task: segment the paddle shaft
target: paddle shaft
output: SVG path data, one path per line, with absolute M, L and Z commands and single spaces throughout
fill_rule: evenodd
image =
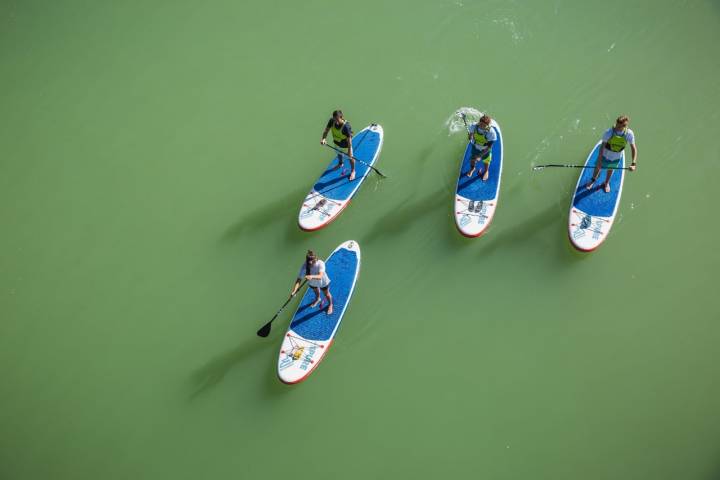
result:
M 470 132 L 470 130 L 467 123 L 465 113 L 461 112 L 461 118 L 462 118 L 467 131 L 468 131 L 468 135 Z
M 594 169 L 596 166 L 581 165 L 559 164 L 548 164 L 544 165 L 538 165 L 532 168 L 534 170 L 538 170 L 549 167 L 574 168 L 590 169 Z M 602 167 L 603 169 L 614 170 L 633 170 L 629 167 L 613 167 Z
M 357 162 L 361 163 L 367 166 L 374 171 L 380 176 L 383 178 L 388 178 L 376 168 L 373 166 L 363 161 L 358 159 L 353 156 L 351 156 L 339 149 L 334 146 L 327 143 L 322 144 L 336 151 L 337 152 L 346 156 Z
M 300 289 L 304 286 L 308 279 L 305 279 L 299 286 L 297 291 L 290 296 L 290 297 L 284 304 L 276 313 L 271 320 L 258 330 L 257 335 L 262 337 L 266 337 L 270 332 L 272 322 L 279 316 L 284 309 L 298 293 Z

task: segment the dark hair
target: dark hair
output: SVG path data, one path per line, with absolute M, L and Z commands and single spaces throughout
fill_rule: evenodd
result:
M 310 267 L 311 261 L 316 259 L 316 255 L 315 254 L 312 250 L 308 250 L 306 256 L 305 268 L 306 270 L 306 275 L 310 275 Z
M 479 120 L 479 122 L 486 123 L 484 124 L 490 125 L 490 124 L 492 120 L 490 116 L 486 114 L 484 114 Z
M 338 109 L 336 110 L 334 110 L 332 114 L 333 118 L 344 118 L 344 116 L 342 110 Z

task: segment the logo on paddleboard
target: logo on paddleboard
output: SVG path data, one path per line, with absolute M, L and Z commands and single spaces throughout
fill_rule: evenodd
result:
M 284 355 L 281 359 L 278 366 L 280 371 L 297 364 L 296 361 L 301 363 L 297 366 L 303 370 L 307 370 L 310 364 L 314 363 L 313 357 L 317 350 L 317 346 L 313 345 L 308 347 L 304 346 L 293 345 L 292 349 L 288 352 L 282 351 Z

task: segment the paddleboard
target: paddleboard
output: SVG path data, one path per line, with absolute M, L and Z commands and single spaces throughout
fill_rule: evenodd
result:
M 457 183 L 454 206 L 455 222 L 460 233 L 467 237 L 478 237 L 485 233 L 494 216 L 498 201 L 503 161 L 503 141 L 500 126 L 492 119 L 491 127 L 496 131 L 498 139 L 491 147 L 492 160 L 490 164 L 490 171 L 488 181 L 483 181 L 476 171 L 470 179 L 465 175 L 470 169 L 470 160 L 472 152 L 472 144 L 468 142 L 463 158 Z
M 359 271 L 361 258 L 359 245 L 351 239 L 337 247 L 325 261 L 326 272 L 330 279 L 330 292 L 333 298 L 334 310 L 332 315 L 326 315 L 327 304 L 322 293 L 323 302 L 316 307 L 309 306 L 315 301 L 315 294 L 309 287 L 301 300 L 283 340 L 278 361 L 278 375 L 281 381 L 287 384 L 299 383 L 309 376 L 323 359 L 332 343 L 338 328 L 352 296 Z
M 620 201 L 624 180 L 625 170 L 617 170 L 613 173 L 610 183 L 611 189 L 610 193 L 605 193 L 603 187 L 606 171 L 602 169 L 596 183 L 590 191 L 585 188 L 592 177 L 594 168 L 585 168 L 580 174 L 570 209 L 568 227 L 569 238 L 572 244 L 576 249 L 587 252 L 592 251 L 605 241 L 614 222 Z M 594 167 L 597 161 L 598 153 L 602 142 L 598 142 L 587 158 L 584 165 Z M 617 167 L 624 167 L 625 157 L 624 151 Z
M 303 201 L 299 214 L 298 221 L 299 226 L 302 230 L 311 231 L 321 229 L 337 218 L 349 203 L 371 170 L 365 163 L 355 162 L 356 177 L 352 182 L 348 180 L 350 173 L 350 160 L 345 156 L 343 168 L 334 169 L 338 162 L 336 153 L 327 168 L 322 174 Z M 381 126 L 376 124 L 372 124 L 353 136 L 353 156 L 357 159 L 374 166 L 379 156 L 383 141 L 383 130 Z

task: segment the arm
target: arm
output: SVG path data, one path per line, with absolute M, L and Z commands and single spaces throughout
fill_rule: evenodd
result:
M 485 153 L 490 151 L 494 142 L 495 141 L 488 141 L 483 148 L 483 152 L 485 152 Z
M 321 280 L 323 277 L 325 273 L 325 267 L 323 263 L 321 263 L 319 267 L 318 272 L 317 274 L 305 275 L 306 280 Z
M 329 127 L 326 126 L 326 127 L 323 132 L 320 143 L 323 145 L 327 143 L 326 140 L 326 138 L 329 132 Z
M 295 282 L 293 287 L 291 291 L 290 297 L 294 296 L 297 292 L 300 286 L 301 281 L 302 280 L 298 278 Z
M 630 168 L 633 172 L 636 168 L 637 162 L 638 150 L 635 143 L 631 143 L 632 157 L 632 162 Z

